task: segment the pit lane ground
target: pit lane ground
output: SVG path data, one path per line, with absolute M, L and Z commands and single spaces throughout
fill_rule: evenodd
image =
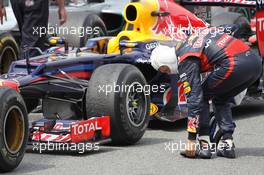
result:
M 213 175 L 214 174 L 251 174 L 264 174 L 264 102 L 254 101 L 233 109 L 233 113 L 237 126 L 236 132 L 234 136 L 236 145 L 237 159 L 232 160 L 218 157 L 215 157 L 211 160 L 194 160 L 182 158 L 179 154 L 179 150 L 172 151 L 172 145 L 174 142 L 174 149 L 180 141 L 184 142 L 186 137 L 185 126 L 187 121 L 183 120 L 172 124 L 157 122 L 153 122 L 141 141 L 137 145 L 126 147 L 101 146 L 99 151 L 89 152 L 82 154 L 69 153 L 64 151 L 49 152 L 40 154 L 35 151 L 32 151 L 32 147 L 28 148 L 23 161 L 19 167 L 11 174 L 27 174 L 50 175 L 61 174 L 66 175 L 83 174 L 92 175 L 96 174 L 101 175 L 152 175 L 199 174 Z M 35 114 L 31 114 L 30 119 L 40 116 Z

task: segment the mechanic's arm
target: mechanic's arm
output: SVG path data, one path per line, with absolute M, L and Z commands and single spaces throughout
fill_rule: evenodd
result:
M 60 23 L 60 25 L 64 24 L 67 20 L 67 13 L 65 8 L 65 4 L 64 0 L 56 0 L 56 1 L 58 5 L 58 9 L 59 7 L 58 12 Z
M 188 124 L 187 128 L 188 134 L 188 139 L 191 140 L 196 140 L 197 131 L 199 122 L 199 119 L 202 108 L 203 93 L 201 85 L 200 68 L 200 60 L 196 57 L 189 57 L 179 64 L 179 67 L 180 79 L 183 84 L 184 90 L 185 95 L 187 99 L 188 115 Z
M 4 16 L 5 18 L 6 22 L 7 20 L 7 18 L 5 9 L 4 4 L 4 0 L 0 0 L 0 24 L 3 24 Z

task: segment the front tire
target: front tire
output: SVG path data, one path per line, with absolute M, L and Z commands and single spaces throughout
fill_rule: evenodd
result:
M 109 115 L 111 118 L 111 137 L 113 145 L 129 145 L 134 144 L 140 140 L 144 134 L 149 122 L 150 99 L 149 94 L 145 93 L 145 91 L 140 92 L 134 89 L 142 87 L 146 87 L 147 83 L 143 75 L 135 66 L 127 64 L 111 64 L 107 65 L 101 66 L 94 71 L 92 76 L 89 82 L 89 87 L 87 91 L 86 103 L 87 115 L 89 117 L 94 116 Z M 98 88 L 106 87 L 113 88 L 108 92 L 104 92 Z M 127 87 L 126 91 L 120 87 Z M 118 91 L 116 88 L 116 86 L 120 88 Z
M 4 87 L 0 89 L 0 146 L 0 172 L 6 172 L 10 171 L 14 169 L 19 165 L 23 158 L 27 142 L 28 136 L 28 119 L 26 107 L 21 95 L 14 90 L 9 88 Z

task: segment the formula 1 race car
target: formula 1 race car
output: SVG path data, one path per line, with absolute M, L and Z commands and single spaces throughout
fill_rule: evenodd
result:
M 154 70 L 150 64 L 151 51 L 160 43 L 174 45 L 174 40 L 186 38 L 191 29 L 198 27 L 203 28 L 209 25 L 190 12 L 171 0 L 161 0 L 157 1 L 149 0 L 136 0 L 125 6 L 124 15 L 127 26 L 115 37 L 101 37 L 88 40 L 86 46 L 81 48 L 70 47 L 65 39 L 56 37 L 49 40 L 58 45 L 49 49 L 37 57 L 29 58 L 25 55 L 26 60 L 13 62 L 7 74 L 1 76 L 0 87 L 0 171 L 10 171 L 18 166 L 23 157 L 27 142 L 36 143 L 104 143 L 110 141 L 115 145 L 127 145 L 134 144 L 140 140 L 144 134 L 151 116 L 168 121 L 174 121 L 186 117 L 187 109 L 182 84 L 177 82 L 175 77 L 160 73 Z M 257 20 L 257 30 L 260 53 L 263 57 L 264 50 L 260 43 L 264 42 L 263 25 L 263 3 L 258 6 Z M 42 101 L 43 118 L 28 124 L 28 113 L 38 105 L 38 100 Z M 235 5 L 255 7 L 255 3 L 236 2 L 216 2 L 208 0 L 207 4 Z M 187 3 L 196 3 L 201 1 L 194 0 Z M 185 30 L 177 30 L 180 28 Z

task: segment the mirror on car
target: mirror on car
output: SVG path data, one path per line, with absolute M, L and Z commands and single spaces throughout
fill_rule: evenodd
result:
M 157 11 L 153 11 L 151 14 L 151 16 L 156 17 L 163 17 L 168 16 L 171 14 L 168 12 L 163 12 Z
M 87 0 L 87 3 L 92 3 L 93 2 L 100 3 L 105 2 L 105 0 Z

